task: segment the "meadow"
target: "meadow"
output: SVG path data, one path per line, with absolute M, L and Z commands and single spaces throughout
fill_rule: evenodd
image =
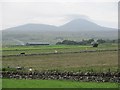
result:
M 95 72 L 101 72 L 108 71 L 109 69 L 112 71 L 116 71 L 118 68 L 118 51 L 112 51 L 92 52 L 85 52 L 79 53 L 79 51 L 88 50 L 114 50 L 118 49 L 117 44 L 102 44 L 104 45 L 100 45 L 96 48 L 95 48 L 91 46 L 71 45 L 60 45 L 40 46 L 4 46 L 2 50 L 3 56 L 14 55 L 19 55 L 21 56 L 16 56 L 4 57 L 2 58 L 2 62 L 3 68 L 9 67 L 14 68 L 18 67 L 16 66 L 24 67 L 25 69 L 25 71 L 28 71 L 30 67 L 31 68 L 34 70 L 41 71 L 46 70 L 50 70 L 69 71 L 82 71 L 84 72 L 93 70 Z M 111 83 L 107 82 L 108 83 L 87 82 L 78 82 L 66 80 L 27 80 L 21 79 L 23 80 L 17 79 L 19 80 L 13 79 L 3 79 L 3 88 L 117 88 L 119 84 L 115 83 Z M 21 55 L 20 54 L 20 53 L 25 52 L 25 54 L 27 54 L 54 53 L 55 51 L 56 49 L 58 52 L 58 54 L 53 54 L 37 55 L 29 56 Z M 65 53 L 63 53 L 59 54 L 59 52 L 67 52 Z M 73 52 L 78 52 L 76 53 L 72 53 Z M 70 52 L 70 53 L 66 53 L 68 52 Z
M 78 82 L 72 81 L 58 80 L 23 80 L 9 79 L 3 79 L 3 88 L 118 88 L 118 84 L 116 83 L 103 83 L 89 82 Z
M 55 49 L 56 50 L 59 52 L 77 52 L 83 50 L 106 50 L 117 49 L 118 45 L 117 47 L 117 44 L 103 44 L 99 45 L 99 47 L 95 48 L 94 48 L 90 45 L 55 45 L 43 46 L 45 45 L 41 46 L 3 46 L 2 50 L 1 48 L 2 52 L 2 55 L 18 55 L 22 52 L 25 52 L 26 54 L 30 54 L 45 53 L 54 53 Z
M 36 70 L 51 70 L 55 69 L 60 70 L 82 70 L 84 71 L 93 69 L 96 71 L 104 71 L 109 69 L 110 68 L 111 70 L 115 70 L 117 69 L 118 59 L 118 52 L 116 51 L 105 51 L 101 52 L 96 52 L 78 53 L 70 53 L 54 54 L 41 55 L 27 56 L 22 55 L 22 56 L 5 57 L 4 56 L 2 60 L 3 66 L 4 67 L 14 67 L 12 68 L 19 66 L 27 68 L 31 67 Z M 108 50 L 117 49 L 117 45 L 115 44 L 116 45 L 112 44 L 114 45 L 108 45 L 110 46 L 105 45 L 101 45 L 97 48 L 93 48 L 92 46 L 88 46 L 72 45 L 60 45 L 42 46 L 23 46 L 5 47 L 3 49 L 3 55 L 18 55 L 22 52 L 25 52 L 25 54 L 29 54 L 48 53 L 48 52 L 53 54 L 56 49 L 58 52 L 78 52 L 84 50 Z
M 25 67 L 23 68 L 29 69 L 31 67 L 36 70 L 56 70 L 54 69 L 61 70 L 83 70 L 83 71 L 94 69 L 96 71 L 104 71 L 109 69 L 110 68 L 112 70 L 116 70 L 118 64 L 118 60 L 117 53 L 116 51 L 109 51 L 107 52 L 101 52 L 97 53 L 99 52 L 89 53 L 78 53 L 62 54 L 46 55 L 28 56 L 12 57 L 4 57 L 2 61 L 3 65 L 3 67 L 9 67 L 7 66 L 14 68 L 18 66 Z

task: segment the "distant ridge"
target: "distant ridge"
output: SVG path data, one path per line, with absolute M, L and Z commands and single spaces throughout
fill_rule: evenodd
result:
M 72 20 L 72 21 L 67 23 L 67 24 L 62 25 L 60 28 L 63 29 L 70 30 L 73 31 L 71 30 L 79 31 L 77 30 L 86 31 L 96 31 L 103 30 L 101 31 L 108 30 L 113 30 L 113 28 L 109 28 L 101 26 L 95 23 L 85 19 L 76 19 Z
M 28 24 L 22 25 L 15 27 L 9 28 L 5 30 L 2 31 L 3 44 L 17 44 L 19 43 L 14 41 L 16 40 L 13 39 L 17 39 L 16 41 L 30 42 L 49 42 L 53 44 L 54 44 L 58 41 L 60 41 L 66 39 L 75 40 L 79 41 L 83 39 L 93 38 L 98 39 L 98 38 L 103 39 L 117 39 L 117 29 L 105 27 L 98 25 L 95 23 L 85 19 L 75 19 L 63 25 L 58 27 L 56 26 L 44 24 Z
M 58 27 L 53 25 L 41 24 L 31 24 L 33 23 L 18 26 L 6 29 L 7 30 L 18 31 L 16 30 L 27 31 L 32 31 L 32 30 L 36 31 L 51 30 L 60 30 L 65 31 L 63 30 L 70 31 L 68 30 L 73 31 L 79 31 L 77 30 L 82 31 L 88 31 L 93 30 L 91 31 L 95 30 L 94 31 L 104 30 L 102 31 L 107 30 L 115 30 L 113 28 L 103 27 L 99 25 L 97 25 L 97 24 L 85 19 L 75 19 L 63 25 Z

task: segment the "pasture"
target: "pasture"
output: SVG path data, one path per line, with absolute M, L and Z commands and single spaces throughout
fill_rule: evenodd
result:
M 117 44 L 102 44 L 100 45 L 96 48 L 91 47 L 93 46 L 87 45 L 56 45 L 42 46 L 3 46 L 2 51 L 2 55 L 17 55 L 21 53 L 21 52 L 25 52 L 27 54 L 31 54 L 46 53 L 52 53 L 56 50 L 59 52 L 77 52 L 83 50 L 106 50 L 117 49 Z
M 92 70 L 99 71 L 104 71 L 109 69 L 110 68 L 111 70 L 115 70 L 117 69 L 118 59 L 118 52 L 116 51 L 106 51 L 102 52 L 95 52 L 77 53 L 71 53 L 53 54 L 44 55 L 26 56 L 19 56 L 7 57 L 3 57 L 2 61 L 3 65 L 3 67 L 15 67 L 19 66 L 27 68 L 31 67 L 35 70 L 69 70 L 73 70 L 77 71 L 78 70 L 82 70 L 84 71 L 94 69 Z M 8 55 L 12 54 L 15 55 L 19 55 L 21 51 L 22 52 L 26 52 L 24 53 L 29 54 L 31 53 L 33 54 L 44 53 L 54 53 L 54 50 L 56 50 L 59 52 L 76 52 L 84 50 L 108 50 L 117 49 L 117 45 L 101 45 L 97 48 L 93 48 L 92 46 L 88 46 L 70 45 L 53 45 L 49 46 L 17 46 L 13 47 L 3 48 L 3 55 Z
M 3 79 L 3 88 L 118 88 L 118 84 L 116 83 L 103 83 L 89 82 L 79 82 L 71 81 L 57 80 L 23 80 L 9 79 Z
M 32 68 L 34 72 L 34 70 L 40 71 L 49 70 L 58 70 L 62 72 L 63 71 L 74 71 L 74 72 L 78 71 L 82 71 L 84 72 L 93 70 L 95 72 L 101 72 L 108 71 L 109 69 L 112 71 L 116 71 L 118 66 L 118 51 L 114 51 L 90 52 L 85 52 L 79 53 L 79 51 L 88 50 L 115 50 L 118 48 L 116 44 L 104 44 L 98 46 L 100 47 L 94 48 L 91 46 L 70 45 L 60 45 L 40 46 L 4 46 L 2 50 L 3 56 L 14 55 L 19 55 L 21 56 L 17 56 L 3 57 L 2 60 L 2 64 L 3 68 L 9 67 L 14 68 L 18 67 L 16 66 L 24 67 L 26 72 L 27 70 L 28 72 L 29 68 Z M 81 82 L 65 80 L 36 80 L 32 79 L 32 80 L 27 79 L 29 80 L 21 79 L 23 80 L 17 79 L 3 79 L 3 88 L 116 88 L 118 87 L 117 83 L 112 83 L 106 82 L 108 83 L 86 82 Z M 24 56 L 27 54 L 44 54 L 46 55 L 36 55 L 30 56 L 32 55 Z M 20 55 L 21 52 L 25 52 L 25 55 Z M 56 49 L 58 52 L 57 54 L 53 52 L 55 52 Z M 45 54 L 46 53 L 54 53 L 52 54 Z M 73 52 L 77 52 L 78 53 L 73 53 Z

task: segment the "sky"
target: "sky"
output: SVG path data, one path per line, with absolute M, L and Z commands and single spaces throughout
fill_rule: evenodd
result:
M 118 0 L 38 0 L 5 0 L 0 2 L 0 30 L 2 30 L 13 27 L 25 24 L 31 23 L 44 24 L 48 24 L 58 26 L 62 25 L 74 19 L 83 18 L 96 23 L 102 26 L 116 28 L 118 27 Z

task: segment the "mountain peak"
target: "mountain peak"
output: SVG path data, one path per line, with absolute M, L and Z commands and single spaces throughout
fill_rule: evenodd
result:
M 31 31 L 54 31 L 52 30 L 59 31 L 99 31 L 110 30 L 110 28 L 103 27 L 99 25 L 97 25 L 97 24 L 86 19 L 80 18 L 76 19 L 74 19 L 67 23 L 63 25 L 58 27 L 56 26 L 44 24 L 36 24 L 32 23 L 26 24 L 11 28 L 10 28 L 6 30 L 17 31 L 28 31 L 26 32 Z
M 61 28 L 64 28 L 68 30 L 74 30 L 72 31 L 77 30 L 83 30 L 81 31 L 85 30 L 83 31 L 89 30 L 87 31 L 92 30 L 94 30 L 92 31 L 102 29 L 102 27 L 98 25 L 97 24 L 92 22 L 88 20 L 79 18 L 80 19 L 76 19 L 72 20 L 69 22 L 61 26 Z

